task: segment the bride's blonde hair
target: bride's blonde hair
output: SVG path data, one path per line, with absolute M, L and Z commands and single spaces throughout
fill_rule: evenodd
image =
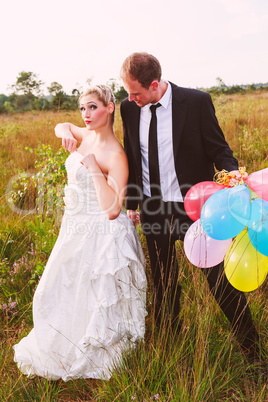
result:
M 112 114 L 112 122 L 114 122 L 115 106 L 115 97 L 110 87 L 106 85 L 96 85 L 90 87 L 81 94 L 79 98 L 79 104 L 81 100 L 81 99 L 86 96 L 92 94 L 96 95 L 99 101 L 101 101 L 106 107 L 111 101 L 114 105 L 114 110 Z

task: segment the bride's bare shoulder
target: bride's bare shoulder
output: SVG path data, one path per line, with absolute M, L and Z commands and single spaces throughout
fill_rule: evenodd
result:
M 116 163 L 118 166 L 118 164 L 122 165 L 126 165 L 128 164 L 127 159 L 127 157 L 123 147 L 119 140 L 116 137 L 115 141 L 113 141 L 109 149 L 109 158 L 112 164 Z

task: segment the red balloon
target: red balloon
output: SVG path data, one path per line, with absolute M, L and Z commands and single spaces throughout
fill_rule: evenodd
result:
M 186 194 L 185 198 L 184 203 L 185 210 L 188 216 L 194 221 L 200 219 L 201 212 L 202 208 L 206 201 L 210 196 L 216 192 L 225 188 L 225 186 L 211 181 L 205 181 L 196 184 L 190 188 Z
M 261 170 L 253 173 L 249 175 L 247 179 L 247 183 L 251 190 L 252 190 L 261 198 L 267 201 L 268 201 L 268 168 Z

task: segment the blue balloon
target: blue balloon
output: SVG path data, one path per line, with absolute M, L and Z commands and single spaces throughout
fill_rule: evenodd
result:
M 207 200 L 202 209 L 201 214 L 201 224 L 205 232 L 211 237 L 218 240 L 226 240 L 236 236 L 247 226 L 250 215 L 250 190 L 244 185 L 239 185 L 234 187 L 221 190 L 215 193 Z
M 250 240 L 252 244 L 257 250 L 257 251 L 266 256 L 268 256 L 268 202 L 262 199 L 256 199 L 252 202 L 251 209 L 251 216 L 248 223 L 248 233 Z

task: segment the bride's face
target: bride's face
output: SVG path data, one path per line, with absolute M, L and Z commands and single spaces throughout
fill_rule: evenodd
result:
M 98 129 L 107 125 L 109 121 L 110 109 L 110 105 L 106 106 L 98 99 L 96 95 L 90 94 L 83 97 L 80 102 L 80 108 L 82 115 L 82 117 L 88 129 L 93 130 Z

